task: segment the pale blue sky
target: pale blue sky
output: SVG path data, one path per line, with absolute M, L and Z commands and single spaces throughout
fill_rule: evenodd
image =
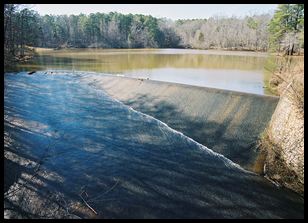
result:
M 113 11 L 119 12 L 125 14 L 138 14 L 151 15 L 159 18 L 164 17 L 169 18 L 174 20 L 177 19 L 206 18 L 217 15 L 224 16 L 235 16 L 239 17 L 247 15 L 258 14 L 272 12 L 277 8 L 277 4 L 37 4 L 30 7 L 34 10 L 38 11 L 40 15 L 49 14 L 53 14 L 57 15 L 62 14 L 79 14 L 81 13 L 88 14 L 97 12 L 106 13 Z

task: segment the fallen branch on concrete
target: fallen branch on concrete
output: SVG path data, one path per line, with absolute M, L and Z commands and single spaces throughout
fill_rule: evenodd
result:
M 91 211 L 93 211 L 97 216 L 97 213 L 85 200 L 82 196 L 82 195 L 84 192 L 84 191 L 79 195 L 84 202 Z
M 109 189 L 100 195 L 94 198 L 88 200 L 91 201 L 95 201 L 100 198 L 104 195 L 108 193 L 116 187 L 119 182 L 119 180 L 117 180 L 115 184 Z

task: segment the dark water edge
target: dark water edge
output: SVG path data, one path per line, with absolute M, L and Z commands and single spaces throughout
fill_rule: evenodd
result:
M 134 110 L 111 98 L 105 93 L 80 82 L 80 78 L 83 74 L 67 74 L 50 75 L 45 72 L 38 72 L 32 75 L 23 72 L 16 74 L 4 74 L 4 106 L 5 164 L 7 172 L 12 171 L 5 179 L 5 197 L 4 202 L 7 209 L 5 215 L 10 218 L 21 216 L 25 218 L 194 218 L 303 218 L 304 202 L 302 198 L 288 190 L 277 188 L 261 177 L 243 170 L 230 161 L 179 133 L 157 120 Z M 84 200 L 95 210 L 96 214 L 85 204 Z

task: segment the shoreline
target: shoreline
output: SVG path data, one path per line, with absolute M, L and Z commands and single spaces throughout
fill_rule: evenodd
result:
M 64 50 L 95 50 L 116 51 L 126 50 L 131 51 L 140 51 L 147 50 L 151 51 L 164 50 L 180 50 L 193 51 L 197 51 L 201 52 L 203 51 L 207 52 L 224 53 L 233 53 L 237 54 L 238 53 L 259 54 L 281 57 L 304 57 L 304 54 L 294 55 L 291 56 L 287 55 L 282 54 L 284 53 L 279 53 L 267 51 L 259 50 L 238 49 L 210 48 L 212 49 L 194 48 L 186 48 L 182 47 L 176 48 L 111 48 L 91 47 L 87 47 L 83 48 L 73 47 L 53 48 L 35 47 L 34 47 L 30 47 L 32 48 L 37 52 L 42 52 L 55 51 L 53 52 Z
M 251 54 L 257 54 L 266 56 L 269 52 L 262 51 L 246 50 L 242 49 L 238 50 L 230 49 L 211 49 L 191 48 L 95 48 L 91 47 L 83 48 L 68 47 L 64 48 L 49 48 L 33 47 L 34 50 L 39 53 L 42 52 L 51 52 L 49 51 L 55 52 L 63 50 L 73 50 L 71 51 L 79 50 L 83 50 L 87 51 L 92 50 L 103 50 L 108 52 L 109 51 L 113 52 L 114 51 L 142 51 L 146 50 L 149 51 L 170 50 L 175 50 L 179 51 L 183 50 L 187 51 L 185 53 L 189 52 L 190 51 L 195 51 L 196 54 L 199 54 L 196 52 L 202 53 L 206 52 L 210 54 L 216 54 L 223 53 L 219 55 L 226 55 L 226 53 L 232 53 L 228 55 L 239 54 L 237 53 L 245 55 L 244 54 L 246 53 L 248 57 Z

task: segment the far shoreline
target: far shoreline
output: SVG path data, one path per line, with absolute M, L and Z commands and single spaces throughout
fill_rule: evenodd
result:
M 60 48 L 49 48 L 33 47 L 36 53 L 52 52 L 71 51 L 82 50 L 86 51 L 97 50 L 101 51 L 102 50 L 107 52 L 120 51 L 133 51 L 131 52 L 138 51 L 159 51 L 157 50 L 169 51 L 167 50 L 178 51 L 178 52 L 175 53 L 181 53 L 179 51 L 183 51 L 183 53 L 198 54 L 220 55 L 226 55 L 253 56 L 262 56 L 266 57 L 270 55 L 271 55 L 271 53 L 262 51 L 257 51 L 241 49 L 240 50 L 230 49 L 211 49 L 189 48 L 91 48 L 93 47 L 81 48 L 70 47 Z
M 29 47 L 33 49 L 34 49 L 36 53 L 48 52 L 52 51 L 54 52 L 68 50 L 68 51 L 73 50 L 71 51 L 78 50 L 86 50 L 84 51 L 93 50 L 116 51 L 125 51 L 123 50 L 132 51 L 141 51 L 148 50 L 146 51 L 168 50 L 175 50 L 179 51 L 183 50 L 188 51 L 194 51 L 194 54 L 197 54 L 206 52 L 206 54 L 213 55 L 229 55 L 250 56 L 250 55 L 257 56 L 263 56 L 268 57 L 266 56 L 287 57 L 304 57 L 304 54 L 302 53 L 298 55 L 284 55 L 283 53 L 279 53 L 259 50 L 241 49 L 213 48 L 209 49 L 195 48 L 185 48 L 181 47 L 177 48 L 113 48 L 87 47 L 83 48 L 71 47 L 55 48 L 33 47 Z

